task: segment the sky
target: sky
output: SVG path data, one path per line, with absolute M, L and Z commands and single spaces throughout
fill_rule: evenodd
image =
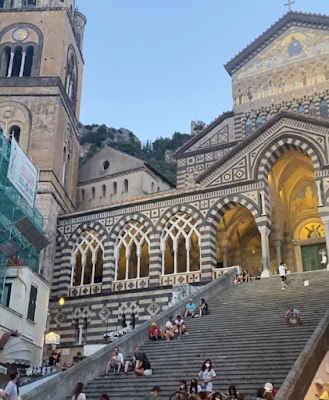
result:
M 231 80 L 223 65 L 260 35 L 287 12 L 284 0 L 76 0 L 77 7 L 87 18 L 83 52 L 85 61 L 82 95 L 81 122 L 85 124 L 105 124 L 110 127 L 130 129 L 144 144 L 148 139 L 153 141 L 158 137 L 170 137 L 175 132 L 190 133 L 190 123 L 194 120 L 201 120 L 208 124 L 223 112 L 232 109 L 232 99 Z M 329 0 L 296 0 L 292 10 L 307 12 L 329 14 Z

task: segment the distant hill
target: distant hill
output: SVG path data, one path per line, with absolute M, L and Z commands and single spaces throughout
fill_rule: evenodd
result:
M 173 152 L 177 149 L 184 143 L 191 138 L 190 134 L 175 132 L 171 138 L 157 138 L 154 142 L 148 141 L 142 145 L 141 141 L 128 129 L 120 128 L 121 129 L 110 128 L 105 125 L 84 125 L 80 124 L 79 129 L 79 139 L 82 149 L 81 154 L 80 165 L 82 165 L 101 149 L 104 145 L 108 145 L 150 163 L 154 167 L 163 173 L 167 177 L 174 182 L 176 182 L 177 165 L 172 156 Z

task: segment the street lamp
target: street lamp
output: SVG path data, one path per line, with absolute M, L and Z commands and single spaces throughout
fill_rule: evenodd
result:
M 58 302 L 58 303 L 62 308 L 64 306 L 65 302 L 65 298 L 61 297 Z

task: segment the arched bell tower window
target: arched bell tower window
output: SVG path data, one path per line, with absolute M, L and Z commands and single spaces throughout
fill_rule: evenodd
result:
M 126 178 L 124 181 L 124 192 L 128 192 L 129 186 L 128 181 Z
M 269 111 L 266 116 L 266 121 L 269 121 L 272 117 L 272 115 Z
M 103 262 L 104 248 L 102 243 L 103 239 L 99 232 L 91 230 L 82 234 L 71 258 L 71 286 L 81 286 L 98 283 L 102 282 L 103 272 Z
M 18 143 L 19 143 L 21 131 L 21 128 L 18 126 L 14 125 L 8 130 L 9 136 L 9 138 L 10 142 L 13 137 Z
M 23 57 L 22 47 L 20 45 L 18 48 L 17 46 L 14 52 L 12 69 L 11 74 L 12 77 L 19 77 L 20 75 Z
M 252 123 L 250 117 L 248 117 L 245 124 L 245 132 L 247 136 L 249 134 L 252 133 Z
M 301 103 L 298 108 L 298 112 L 300 113 L 304 113 L 305 111 L 305 109 L 303 105 Z
M 321 117 L 326 118 L 327 120 L 328 116 L 328 105 L 326 100 L 324 99 L 322 99 L 320 103 L 320 111 Z
M 66 92 L 71 102 L 74 109 L 75 109 L 76 105 L 77 91 L 78 77 L 77 60 L 75 52 L 73 46 L 70 46 L 68 50 L 67 60 L 66 75 L 65 86 Z
M 117 182 L 113 182 L 113 194 L 117 194 Z
M 313 116 L 316 115 L 316 107 L 314 103 L 314 102 L 311 101 L 309 105 L 309 114 Z

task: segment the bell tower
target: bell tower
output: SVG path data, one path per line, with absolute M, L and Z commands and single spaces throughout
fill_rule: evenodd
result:
M 75 210 L 79 155 L 78 128 L 83 68 L 84 61 L 82 53 L 84 30 L 86 19 L 75 7 L 75 0 L 0 0 L 0 127 L 8 138 L 14 136 L 40 172 L 37 201 L 39 209 L 45 219 L 45 229 L 51 243 L 45 251 L 43 263 L 41 267 L 46 278 L 51 282 L 57 219 L 60 213 Z

